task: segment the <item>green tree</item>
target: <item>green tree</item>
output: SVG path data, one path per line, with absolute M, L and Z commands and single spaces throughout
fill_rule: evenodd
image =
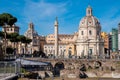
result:
M 14 43 L 14 48 L 16 48 L 15 45 L 15 43 L 19 42 L 18 38 L 16 37 L 20 35 L 17 33 L 11 33 L 10 36 L 10 41 Z
M 15 56 L 18 50 L 18 46 L 15 45 L 18 45 L 19 39 L 18 38 L 19 34 L 17 33 L 11 33 L 10 36 L 10 40 L 14 45 L 14 54 Z
M 22 44 L 24 42 L 25 38 L 25 36 L 24 35 L 21 35 L 17 36 L 17 38 Z
M 27 46 L 31 41 L 32 43 L 32 40 L 28 38 L 23 35 L 19 35 L 18 38 L 21 43 L 25 44 L 25 50 L 27 53 Z M 20 45 L 21 47 L 21 44 Z M 23 52 L 23 54 L 24 54 L 24 53 Z
M 36 49 L 33 53 L 33 57 L 39 57 L 46 58 L 47 57 L 45 53 L 42 51 L 36 51 Z
M 3 38 L 4 36 L 4 32 L 2 31 L 0 31 L 0 37 Z
M 11 14 L 7 13 L 3 13 L 1 14 L 0 15 L 0 26 L 4 27 L 4 26 L 8 25 L 12 26 L 16 21 L 17 23 L 17 18 L 12 16 Z
M 8 13 L 4 13 L 0 14 L 0 26 L 4 28 L 4 33 L 5 33 L 4 37 L 4 41 L 5 45 L 4 43 L 5 47 L 5 52 L 4 52 L 6 55 L 6 45 L 7 47 L 6 42 L 6 35 L 7 35 L 5 27 L 8 25 L 12 26 L 16 21 L 17 23 L 17 18 Z
M 32 40 L 26 37 L 25 37 L 22 43 L 26 44 L 25 45 L 25 52 L 27 52 L 27 45 L 32 42 Z
M 21 47 L 21 46 L 25 37 L 24 35 L 20 35 L 18 36 L 17 37 L 17 38 L 20 44 L 20 49 Z
M 14 49 L 10 47 L 7 47 L 6 50 L 7 54 L 10 60 L 10 55 L 12 55 L 14 51 Z

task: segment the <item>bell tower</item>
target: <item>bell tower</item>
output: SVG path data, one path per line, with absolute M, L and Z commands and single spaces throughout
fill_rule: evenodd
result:
M 34 25 L 31 21 L 31 23 L 29 23 L 29 28 L 33 30 L 34 30 Z

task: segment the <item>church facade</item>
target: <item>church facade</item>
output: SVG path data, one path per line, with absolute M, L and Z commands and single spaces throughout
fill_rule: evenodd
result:
M 104 52 L 104 41 L 102 39 L 100 33 L 101 35 L 101 27 L 100 23 L 97 18 L 93 16 L 92 9 L 89 5 L 86 10 L 86 16 L 82 18 L 79 25 L 78 36 L 76 43 L 76 46 L 77 56 L 85 56 L 90 57 L 94 56 L 94 57 L 105 55 L 103 54 Z
M 34 30 L 34 24 L 32 23 L 30 23 L 28 29 L 25 33 L 24 35 L 28 38 L 33 40 L 32 41 L 31 43 L 27 45 L 27 51 L 25 51 L 25 46 L 23 46 L 24 52 L 27 54 L 31 54 L 35 51 L 39 51 L 40 49 L 40 41 L 38 33 Z M 23 49 L 22 52 L 23 54 Z

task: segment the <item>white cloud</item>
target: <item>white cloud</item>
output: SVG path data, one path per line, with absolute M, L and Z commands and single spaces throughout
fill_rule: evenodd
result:
M 26 4 L 22 13 L 24 17 L 24 20 L 23 20 L 25 24 L 27 24 L 32 21 L 35 25 L 35 27 L 38 33 L 42 34 L 46 34 L 45 35 L 51 32 L 51 34 L 54 30 L 54 21 L 56 16 L 58 16 L 58 18 L 63 15 L 67 12 L 66 5 L 67 7 L 68 2 L 60 3 L 62 2 L 58 3 L 52 3 L 44 2 L 44 0 L 40 0 L 39 2 L 34 2 L 30 0 L 26 0 Z M 45 30 L 47 29 L 48 31 Z M 43 32 L 45 33 L 42 33 Z
M 110 19 L 103 20 L 101 23 L 103 32 L 104 31 L 109 32 L 113 29 L 111 28 L 117 28 L 117 26 L 120 21 L 120 16 L 116 17 L 118 18 Z
M 117 15 L 118 11 L 119 13 L 119 8 L 112 8 L 107 11 L 105 12 L 107 13 L 102 14 L 102 17 L 100 19 L 102 27 L 102 30 L 107 32 L 111 32 L 112 28 L 118 28 L 118 26 L 117 26 L 120 21 L 120 15 Z
M 66 3 L 55 3 L 57 4 L 53 3 L 49 3 L 45 2 L 42 0 L 41 0 L 38 2 L 33 2 L 29 0 L 30 1 L 27 0 L 26 2 L 26 6 L 25 6 L 23 14 L 28 18 L 35 19 L 45 18 L 50 17 L 50 18 L 53 17 L 58 16 L 66 12 L 66 8 L 64 7 L 68 4 Z
M 35 29 L 36 27 L 37 32 L 44 35 L 44 34 L 46 35 L 50 33 L 53 33 L 54 29 L 54 21 L 56 16 L 58 16 L 58 20 L 60 21 L 59 25 L 60 25 L 59 29 L 61 34 L 61 32 L 64 33 L 70 33 L 70 31 L 75 30 L 76 32 L 76 27 L 78 30 L 79 19 L 77 18 L 80 18 L 82 12 L 81 10 L 79 15 L 73 14 L 69 11 L 67 10 L 73 10 L 69 7 L 71 7 L 75 5 L 70 6 L 70 1 L 68 0 L 66 2 L 62 2 L 52 3 L 53 2 L 49 3 L 44 1 L 46 0 L 40 0 L 36 2 L 32 2 L 35 0 L 25 0 L 25 4 L 26 2 L 23 12 L 20 13 L 23 14 L 24 18 L 23 19 L 24 24 L 23 25 L 25 24 L 26 26 L 32 20 L 35 25 Z M 98 19 L 100 19 L 101 27 L 102 25 L 102 30 L 105 31 L 110 32 L 112 28 L 113 27 L 117 27 L 118 22 L 120 21 L 120 16 L 116 14 L 119 12 L 120 8 L 116 7 L 113 6 L 112 8 L 108 9 L 105 10 L 107 11 L 103 11 L 101 15 Z M 73 29 L 68 30 L 69 28 L 70 27 Z M 66 14 L 67 13 L 66 17 L 64 14 Z M 84 9 L 83 13 L 85 11 Z M 68 22 L 69 21 L 71 22 Z

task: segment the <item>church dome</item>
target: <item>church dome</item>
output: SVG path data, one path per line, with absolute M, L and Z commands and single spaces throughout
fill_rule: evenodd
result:
M 100 27 L 100 23 L 97 18 L 93 16 L 92 11 L 92 9 L 89 5 L 88 8 L 86 10 L 86 16 L 82 18 L 79 24 L 80 27 L 90 27 L 88 26 L 93 27 Z
M 34 37 L 38 36 L 38 34 L 34 29 L 34 25 L 35 24 L 31 23 L 30 22 L 28 30 L 26 31 L 24 35 L 27 37 L 32 39 Z

